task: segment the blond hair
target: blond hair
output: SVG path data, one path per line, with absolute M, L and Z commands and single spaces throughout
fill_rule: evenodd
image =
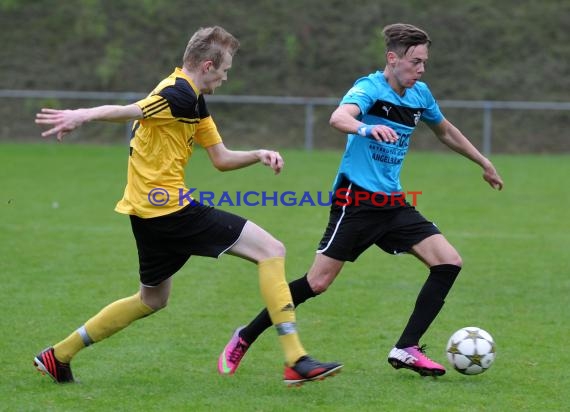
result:
M 201 28 L 193 34 L 188 43 L 183 58 L 183 65 L 190 69 L 195 69 L 201 63 L 208 60 L 212 61 L 215 69 L 219 68 L 225 52 L 229 53 L 233 56 L 240 46 L 239 41 L 231 34 L 221 27 L 217 26 Z

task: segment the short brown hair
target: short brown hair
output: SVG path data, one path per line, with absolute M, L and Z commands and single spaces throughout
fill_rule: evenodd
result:
M 428 48 L 431 44 L 431 40 L 426 32 L 411 24 L 399 23 L 391 24 L 384 27 L 382 33 L 384 35 L 387 52 L 391 51 L 396 53 L 399 57 L 404 56 L 411 47 L 419 45 L 427 45 Z
M 192 69 L 197 67 L 202 61 L 211 60 L 215 68 L 219 67 L 222 61 L 224 53 L 227 51 L 233 56 L 240 46 L 239 41 L 231 34 L 221 27 L 217 26 L 201 28 L 193 34 L 188 43 L 183 58 L 183 62 L 185 66 Z

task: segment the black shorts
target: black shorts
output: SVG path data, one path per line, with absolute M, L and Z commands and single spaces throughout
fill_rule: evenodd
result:
M 234 245 L 238 240 L 247 220 L 239 216 L 204 205 L 194 203 L 170 215 L 144 219 L 136 216 L 130 216 L 132 230 L 136 240 L 139 258 L 139 271 L 141 284 L 148 286 L 155 286 L 175 274 L 186 262 L 193 255 L 212 257 L 218 257 Z
M 423 216 L 408 202 L 394 207 L 375 206 L 369 202 L 364 202 L 356 206 L 352 204 L 348 205 L 345 198 L 337 198 L 333 195 L 328 224 L 316 252 L 341 261 L 354 261 L 367 249 L 372 245 L 376 245 L 386 252 L 392 254 L 408 252 L 413 246 L 430 236 L 441 233 L 437 227 Z M 352 190 L 364 190 L 353 185 Z

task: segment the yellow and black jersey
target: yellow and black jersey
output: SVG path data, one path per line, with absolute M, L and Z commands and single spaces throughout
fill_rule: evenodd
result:
M 185 167 L 191 157 L 194 143 L 207 147 L 217 144 L 222 141 L 215 124 L 208 111 L 204 98 L 191 80 L 179 67 L 170 76 L 161 81 L 147 97 L 135 103 L 140 107 L 144 117 L 134 123 L 131 136 L 127 183 L 123 197 L 118 203 L 115 210 L 120 213 L 134 215 L 144 218 L 157 217 L 175 212 L 189 203 L 181 201 L 180 194 L 185 194 L 188 190 L 185 184 Z

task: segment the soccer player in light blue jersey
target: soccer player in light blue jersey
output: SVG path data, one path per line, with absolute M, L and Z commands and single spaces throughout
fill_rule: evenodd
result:
M 386 44 L 386 69 L 357 80 L 330 117 L 330 124 L 336 129 L 347 134 L 347 144 L 334 184 L 334 193 L 328 224 L 321 240 L 312 266 L 307 274 L 289 284 L 295 306 L 324 292 L 336 278 L 346 261 L 355 261 L 361 253 L 374 245 L 391 254 L 410 253 L 426 265 L 430 272 L 420 291 L 410 318 L 397 342 L 388 355 L 388 362 L 396 369 L 405 368 L 413 370 L 423 376 L 439 376 L 445 374 L 445 368 L 427 357 L 419 342 L 442 308 L 446 297 L 461 269 L 463 259 L 433 223 L 424 218 L 404 197 L 400 180 L 401 167 L 408 150 L 411 136 L 419 121 L 426 123 L 444 144 L 480 166 L 483 171 L 483 179 L 496 189 L 502 190 L 503 182 L 492 163 L 478 151 L 460 131 L 443 116 L 428 86 L 419 80 L 424 73 L 431 41 L 426 32 L 412 25 L 399 23 L 386 26 L 383 31 Z M 272 325 L 266 309 L 248 325 L 237 329 L 219 357 L 219 372 L 225 374 L 233 374 L 249 347 L 263 331 Z

